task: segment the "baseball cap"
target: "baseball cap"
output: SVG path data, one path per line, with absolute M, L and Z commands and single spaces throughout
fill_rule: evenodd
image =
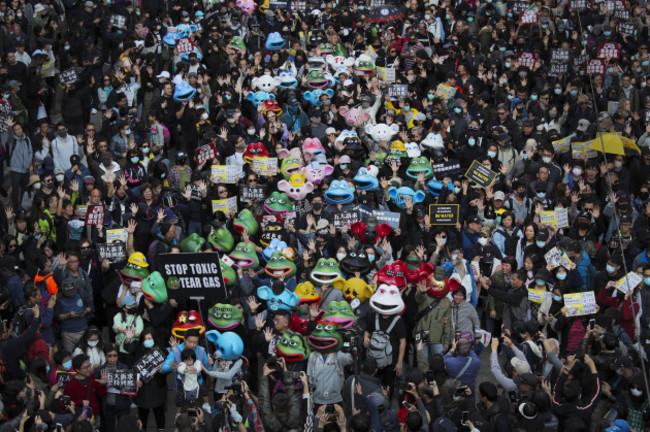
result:
M 549 237 L 549 233 L 547 229 L 545 228 L 541 228 L 538 232 L 535 238 L 540 241 L 547 241 Z
M 614 423 L 610 427 L 606 429 L 606 432 L 630 432 L 631 429 L 629 424 L 626 420 L 622 419 L 618 419 L 614 421 Z
M 354 84 L 354 82 L 352 80 L 348 79 L 344 81 L 344 87 L 353 86 Z
M 590 124 L 590 122 L 586 119 L 580 119 L 578 123 L 578 125 L 576 129 L 582 132 L 585 132 L 588 128 Z
M 132 296 L 128 295 L 122 299 L 122 307 L 126 307 L 131 306 L 135 304 L 135 300 Z
M 85 184 L 94 184 L 95 182 L 95 178 L 93 176 L 89 175 L 90 176 L 85 176 L 83 180 Z
M 494 200 L 499 200 L 504 201 L 505 199 L 505 193 L 502 191 L 498 191 L 494 193 Z
M 332 127 L 328 127 L 325 132 L 326 135 L 335 134 L 336 132 L 336 130 Z
M 618 357 L 617 357 L 613 364 L 609 366 L 611 369 L 616 370 L 621 368 L 630 369 L 634 366 L 630 357 L 626 355 L 622 355 Z
M 529 372 L 530 373 L 525 373 L 514 379 L 514 382 L 518 385 L 526 385 L 530 387 L 536 387 L 539 381 L 535 375 Z
M 157 78 L 165 78 L 170 79 L 171 77 L 170 73 L 167 71 L 162 71 L 161 73 L 157 75 Z
M 510 361 L 510 363 L 513 368 L 518 374 L 519 375 L 521 375 L 532 372 L 529 363 L 516 357 L 513 357 Z
M 344 155 L 340 157 L 339 162 L 344 164 L 349 163 L 351 162 L 351 158 L 347 155 Z
M 480 224 L 481 222 L 480 218 L 477 216 L 473 216 L 469 218 L 467 222 L 468 224 L 475 223 Z
M 57 167 L 54 169 L 54 173 L 55 175 L 60 174 L 64 174 L 65 172 L 65 170 L 61 167 Z

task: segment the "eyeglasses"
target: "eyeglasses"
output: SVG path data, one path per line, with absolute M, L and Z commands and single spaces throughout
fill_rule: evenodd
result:
M 218 190 L 218 193 L 222 194 L 223 193 L 227 193 L 227 190 L 225 190 L 221 189 L 223 190 Z

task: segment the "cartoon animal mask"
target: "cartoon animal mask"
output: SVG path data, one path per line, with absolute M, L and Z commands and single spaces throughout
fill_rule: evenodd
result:
M 325 150 L 319 138 L 308 138 L 303 141 L 302 148 L 306 161 L 309 162 L 314 158 L 320 155 L 325 155 Z
M 249 93 L 247 98 L 251 103 L 252 101 L 253 105 L 257 107 L 258 105 L 262 104 L 268 100 L 272 100 L 275 99 L 275 95 L 271 93 L 268 93 L 264 91 L 256 91 L 258 92 L 253 92 Z
M 259 267 L 259 260 L 254 248 L 252 244 L 248 244 L 243 242 L 239 242 L 229 256 L 233 261 L 235 266 L 243 269 L 250 268 L 254 269 Z
M 182 81 L 176 85 L 174 91 L 173 99 L 178 102 L 186 102 L 193 98 L 196 94 L 196 90 L 185 81 Z
M 416 284 L 425 280 L 431 275 L 432 275 L 434 270 L 434 266 L 427 262 L 421 262 L 417 256 L 413 255 L 408 255 L 406 262 L 406 267 L 405 275 L 407 282 Z
M 256 77 L 252 79 L 251 84 L 252 88 L 257 89 L 269 93 L 273 91 L 281 83 L 278 78 L 271 77 L 270 75 L 263 75 L 260 77 Z
M 231 39 L 231 40 L 228 46 L 238 54 L 244 53 L 246 51 L 246 47 L 245 43 L 241 37 L 235 36 Z
M 413 179 L 417 179 L 420 173 L 424 173 L 425 177 L 425 181 L 433 177 L 433 170 L 431 164 L 427 158 L 422 156 L 423 157 L 417 157 L 412 159 L 410 164 L 406 171 L 407 176 Z
M 403 289 L 406 285 L 406 278 L 405 276 L 406 266 L 404 262 L 400 260 L 397 260 L 392 263 L 385 266 L 376 273 L 377 284 L 385 284 L 397 286 L 399 289 Z
M 130 287 L 130 284 L 135 281 L 139 281 L 140 282 L 149 275 L 148 267 L 149 267 L 146 259 L 142 253 L 138 252 L 134 252 L 129 258 L 126 265 L 119 273 L 120 280 L 126 287 Z
M 208 236 L 208 241 L 212 246 L 216 250 L 220 252 L 228 252 L 233 249 L 234 244 L 234 240 L 230 231 L 227 227 L 223 226 L 219 226 L 218 228 L 213 228 Z
M 256 235 L 259 230 L 259 226 L 256 220 L 251 211 L 247 209 L 242 209 L 239 213 L 237 217 L 233 220 L 233 226 L 238 233 L 246 232 L 251 236 Z
M 264 210 L 269 214 L 273 214 L 290 212 L 293 208 L 291 203 L 287 194 L 282 192 L 274 191 L 264 202 Z
M 165 282 L 161 275 L 157 270 L 147 277 L 142 281 L 142 292 L 144 297 L 149 300 L 155 303 L 165 303 L 168 299 L 168 295 L 166 287 Z
M 184 239 L 180 244 L 181 252 L 199 252 L 202 248 L 206 241 L 206 240 L 198 235 L 198 233 L 193 233 Z
M 352 232 L 358 236 L 361 241 L 365 244 L 374 244 L 377 239 L 385 237 L 389 235 L 392 231 L 392 227 L 385 223 L 378 225 L 369 225 L 363 222 L 353 222 L 351 226 Z
M 282 37 L 280 33 L 274 32 L 268 35 L 265 45 L 266 49 L 270 51 L 274 51 L 282 49 L 285 46 L 286 42 Z
M 281 180 L 278 184 L 278 189 L 284 192 L 293 200 L 301 200 L 305 198 L 309 193 L 313 192 L 315 186 L 310 182 L 306 182 L 303 174 L 296 174 L 291 175 L 289 181 Z
M 372 191 L 376 190 L 379 186 L 379 182 L 377 178 L 378 171 L 377 167 L 373 166 L 367 167 L 361 167 L 358 171 L 353 180 L 357 189 L 368 191 Z
M 299 304 L 299 299 L 297 295 L 286 288 L 279 294 L 276 295 L 270 287 L 266 286 L 260 286 L 257 290 L 257 296 L 261 299 L 266 301 L 269 309 L 274 312 L 281 309 L 290 310 Z
M 318 321 L 315 330 L 308 337 L 311 348 L 324 353 L 334 352 L 340 350 L 342 343 L 342 339 L 336 324 L 332 322 L 322 321 Z
M 307 76 L 307 87 L 314 89 L 322 89 L 326 88 L 329 84 L 329 82 L 326 78 L 322 70 L 316 70 L 314 69 L 309 72 Z
M 442 135 L 431 132 L 426 136 L 424 140 L 421 141 L 420 145 L 426 147 L 431 148 L 435 150 L 438 149 L 438 150 L 444 148 L 444 143 Z
M 282 159 L 280 170 L 285 180 L 289 180 L 290 177 L 294 174 L 299 174 L 302 168 L 300 161 L 296 158 L 287 157 L 287 158 Z M 290 153 L 286 152 L 287 156 Z
M 307 360 L 311 351 L 309 345 L 305 340 L 302 335 L 293 331 L 289 330 L 282 335 L 276 346 L 276 351 L 278 355 L 284 358 L 286 362 L 292 363 Z
M 242 312 L 239 308 L 233 305 L 221 303 L 216 303 L 213 307 L 208 310 L 208 322 L 220 331 L 230 331 L 239 326 L 243 316 Z
M 348 204 L 354 201 L 355 188 L 348 183 L 347 181 L 343 180 L 335 180 L 331 182 L 330 186 L 324 195 L 325 201 L 331 204 Z
M 324 90 L 320 88 L 311 91 L 307 91 L 303 93 L 303 98 L 312 105 L 318 107 L 322 106 L 320 99 L 320 97 L 324 94 L 328 95 L 330 98 L 334 96 L 334 90 L 330 89 Z
M 374 63 L 371 58 L 365 55 L 361 55 L 357 60 L 354 69 L 355 75 L 360 76 L 373 76 L 376 72 L 376 68 Z
M 406 202 L 410 200 L 412 203 L 414 205 L 424 200 L 426 196 L 425 192 L 418 190 L 417 192 L 412 189 L 408 187 L 402 187 L 398 188 L 392 187 L 388 189 L 388 195 L 399 208 L 403 209 L 407 208 Z
M 350 109 L 344 106 L 339 109 L 339 110 L 345 121 L 348 126 L 355 127 L 359 127 L 370 119 L 370 114 L 365 111 L 355 108 Z
M 215 344 L 217 352 L 222 359 L 230 361 L 234 361 L 239 359 L 243 353 L 244 345 L 240 336 L 233 332 L 229 332 L 221 333 L 216 330 L 211 330 L 206 333 L 206 339 Z
M 337 323 L 338 328 L 348 328 L 356 323 L 356 317 L 350 305 L 347 301 L 332 301 L 328 304 L 328 308 L 322 319 L 324 321 Z
M 316 286 L 329 285 L 338 277 L 343 277 L 343 275 L 336 260 L 332 258 L 328 259 L 324 258 L 320 258 L 313 269 L 310 274 L 310 279 Z
M 280 252 L 284 249 L 288 247 L 287 243 L 277 238 L 273 238 L 263 251 L 262 256 L 267 262 L 274 252 Z
M 352 251 L 348 253 L 345 257 L 340 263 L 340 268 L 346 275 L 351 276 L 355 275 L 356 272 L 364 276 L 371 271 L 371 266 L 366 253 L 364 249 L 361 249 L 357 251 Z
M 206 331 L 203 324 L 199 313 L 194 310 L 188 311 L 180 311 L 175 322 L 172 327 L 172 334 L 176 337 L 180 339 L 184 339 L 186 332 L 191 329 L 198 329 L 201 335 Z
M 405 147 L 408 157 L 415 158 L 421 156 L 421 152 L 419 147 L 417 143 L 413 142 L 405 143 Z
M 307 328 L 310 320 L 310 316 L 309 309 L 307 304 L 303 304 L 296 307 L 290 321 L 289 326 L 290 329 L 299 333 L 306 336 L 307 334 Z M 326 312 L 319 308 L 319 314 L 317 320 Z
M 248 163 L 252 163 L 253 158 L 260 157 L 270 157 L 268 152 L 262 143 L 258 142 L 256 143 L 250 143 L 245 151 L 243 155 L 243 160 Z
M 268 262 L 265 268 L 265 273 L 273 278 L 285 278 L 293 276 L 297 270 L 294 262 L 287 257 L 283 255 L 279 252 L 274 252 Z
M 298 85 L 298 81 L 297 81 L 293 72 L 286 70 L 282 70 L 284 71 L 280 71 L 278 77 L 280 82 L 278 87 L 285 89 L 294 88 Z
M 306 180 L 314 184 L 319 184 L 325 177 L 331 175 L 335 169 L 330 165 L 324 165 L 317 162 L 312 162 L 303 169 L 306 179 Z
M 371 308 L 380 315 L 394 315 L 402 313 L 405 309 L 405 305 L 398 288 L 393 285 L 382 284 L 378 288 L 369 301 Z
M 394 123 L 389 126 L 383 123 L 379 123 L 374 125 L 366 124 L 364 129 L 366 133 L 372 137 L 376 141 L 390 141 L 391 138 L 399 132 L 399 126 Z
M 276 100 L 272 99 L 271 99 L 264 101 L 264 116 L 266 116 L 269 112 L 273 112 L 277 115 L 275 116 L 278 117 L 282 115 L 283 111 Z
M 299 297 L 300 301 L 300 305 L 304 304 L 309 305 L 315 303 L 319 303 L 321 299 L 320 295 L 316 291 L 314 286 L 311 282 L 307 281 L 301 283 L 297 285 L 294 291 Z
M 252 0 L 237 0 L 236 3 L 236 7 L 240 9 L 245 13 L 249 15 L 255 10 L 257 6 L 255 2 Z
M 346 280 L 342 278 L 336 278 L 333 283 L 333 287 L 341 291 L 346 300 L 351 301 L 357 299 L 361 302 L 365 301 L 373 295 L 374 291 L 371 285 L 367 284 L 363 279 L 357 278 L 351 278 Z

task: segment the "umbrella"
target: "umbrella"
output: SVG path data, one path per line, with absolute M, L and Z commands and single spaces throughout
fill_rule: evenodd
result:
M 621 155 L 625 156 L 625 148 L 630 149 L 640 154 L 640 150 L 634 141 L 621 135 L 613 133 L 599 133 L 597 137 L 589 144 L 589 148 L 600 152 Z
M 374 7 L 370 10 L 366 19 L 366 22 L 374 23 L 381 22 L 386 22 L 399 20 L 405 17 L 403 10 L 401 8 L 394 5 L 386 5 L 382 6 L 378 6 Z

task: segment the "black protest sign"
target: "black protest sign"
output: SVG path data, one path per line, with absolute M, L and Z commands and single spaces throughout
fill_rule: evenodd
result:
M 246 202 L 250 201 L 257 202 L 263 202 L 266 198 L 266 188 L 261 185 L 249 186 L 251 185 L 242 185 L 240 188 L 239 198 L 241 202 Z
M 162 254 L 157 257 L 157 266 L 166 282 L 166 286 L 170 296 L 176 299 L 203 298 L 214 304 L 214 302 L 227 300 L 227 293 L 224 282 L 218 252 L 210 253 L 170 253 Z
M 439 180 L 447 176 L 450 176 L 457 173 L 461 172 L 460 162 L 457 160 L 453 160 L 431 165 L 435 176 Z
M 293 0 L 291 3 L 291 9 L 294 11 L 302 12 L 306 11 L 307 7 L 307 2 L 304 0 Z
M 111 243 L 98 243 L 98 253 L 100 262 L 106 259 L 112 264 L 123 262 L 127 260 L 126 246 L 124 242 L 120 240 L 118 240 Z
M 480 186 L 484 188 L 491 186 L 495 180 L 498 174 L 484 166 L 479 162 L 475 160 L 471 165 L 465 174 L 468 179 L 475 182 Z
M 363 220 L 367 220 L 369 216 L 373 216 L 377 219 L 377 224 L 387 223 L 389 225 L 394 229 L 398 229 L 400 226 L 401 213 L 397 212 L 393 212 L 375 209 L 360 204 L 359 209 L 360 218 Z
M 518 14 L 525 11 L 529 9 L 530 5 L 525 1 L 517 1 L 513 3 L 512 8 L 513 15 Z
M 623 35 L 631 36 L 635 34 L 636 30 L 635 26 L 632 24 L 628 22 L 622 22 L 618 24 L 618 31 Z
M 440 225 L 451 225 L 455 226 L 458 222 L 459 218 L 459 204 L 431 204 L 429 207 L 429 217 L 431 226 Z
M 334 213 L 333 218 L 332 224 L 334 225 L 337 230 L 339 230 L 346 224 L 352 225 L 351 224 L 360 220 L 360 215 L 358 209 L 354 209 L 350 210 L 342 211 Z
M 557 63 L 553 62 L 550 64 L 549 75 L 550 76 L 556 76 L 560 75 L 565 74 L 568 72 L 568 64 L 564 63 Z
M 189 186 L 191 193 L 191 199 L 195 201 L 201 201 L 202 197 L 202 195 L 200 185 L 193 183 L 189 183 L 185 186 Z
M 143 355 L 140 359 L 133 364 L 133 370 L 136 372 L 138 379 L 145 383 L 150 381 L 158 371 L 158 367 L 164 363 L 165 359 L 165 355 L 159 348 Z
M 116 14 L 114 14 L 110 16 L 109 22 L 111 26 L 118 28 L 122 28 L 125 26 L 126 20 L 125 16 Z
M 551 62 L 558 63 L 568 63 L 570 59 L 570 54 L 569 49 L 557 48 L 559 49 L 552 49 L 551 52 Z
M 585 64 L 587 60 L 587 56 L 585 55 L 579 55 L 573 58 L 573 66 L 575 67 L 582 68 Z
M 585 0 L 571 0 L 570 3 L 570 9 L 573 10 L 578 11 L 582 10 L 587 9 L 589 3 Z
M 75 70 L 73 69 L 68 69 L 59 73 L 59 78 L 60 82 L 64 85 L 71 84 L 76 82 L 78 78 L 78 76 Z
M 108 381 L 107 385 L 109 393 L 117 393 L 125 395 L 137 395 L 137 379 L 135 370 L 125 369 L 108 371 Z
M 408 85 L 406 84 L 394 84 L 389 87 L 388 86 L 388 91 L 389 97 L 397 99 L 404 98 L 408 97 Z
M 58 384 L 60 389 L 63 389 L 68 382 L 74 377 L 75 373 L 76 372 L 70 372 L 62 370 L 57 370 L 55 376 L 55 383 Z

